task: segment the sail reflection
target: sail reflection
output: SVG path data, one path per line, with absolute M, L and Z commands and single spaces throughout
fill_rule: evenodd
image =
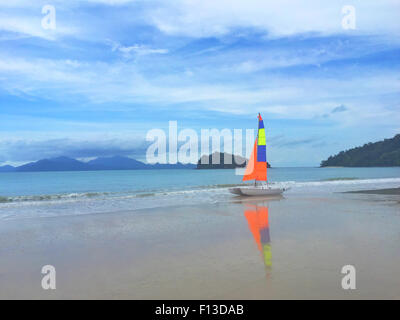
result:
M 272 262 L 271 243 L 268 216 L 268 207 L 256 205 L 246 204 L 246 209 L 244 213 L 248 223 L 249 228 L 252 234 L 260 252 L 261 252 L 264 261 L 264 265 L 268 268 L 272 268 Z
M 271 236 L 269 220 L 269 211 L 270 209 L 268 205 L 270 201 L 278 201 L 285 198 L 281 196 L 275 196 L 277 197 L 259 198 L 252 198 L 236 197 L 244 206 L 244 215 L 247 221 L 249 229 L 259 250 L 265 267 L 267 271 L 267 277 L 269 277 L 272 269 L 272 255 Z

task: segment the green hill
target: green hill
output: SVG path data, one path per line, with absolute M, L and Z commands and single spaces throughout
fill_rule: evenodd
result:
M 321 167 L 333 166 L 356 167 L 381 167 L 400 166 L 400 134 L 398 134 L 390 139 L 385 139 L 381 141 L 373 143 L 368 143 L 362 146 L 340 152 L 340 153 L 334 156 L 330 156 L 328 159 L 321 162 Z

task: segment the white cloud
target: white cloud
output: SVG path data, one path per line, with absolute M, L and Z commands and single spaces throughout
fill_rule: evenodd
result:
M 49 40 L 54 39 L 54 32 L 52 31 L 45 30 L 41 28 L 40 19 L 34 19 L 31 17 L 12 17 L 0 16 L 0 30 L 20 34 L 36 37 L 44 38 Z
M 4 1 L 0 3 L 3 13 L 0 17 L 0 30 L 16 32 L 36 37 L 51 39 L 61 35 L 73 35 L 77 37 L 89 37 L 101 40 L 108 36 L 107 31 L 114 25 L 131 25 L 140 21 L 143 25 L 151 25 L 156 27 L 167 35 L 180 35 L 194 37 L 224 36 L 239 28 L 255 28 L 260 30 L 270 37 L 278 37 L 295 35 L 308 32 L 326 34 L 384 34 L 399 37 L 400 33 L 400 2 L 395 0 L 368 0 L 358 1 L 353 4 L 356 10 L 356 30 L 343 30 L 341 9 L 349 1 L 339 0 L 324 2 L 317 0 L 305 0 L 301 1 L 285 0 L 276 1 L 254 0 L 174 0 L 166 1 L 108 0 L 68 1 L 54 0 L 50 3 L 56 7 L 58 17 L 62 18 L 62 23 L 57 24 L 57 30 L 53 34 L 41 29 L 40 21 L 42 17 L 41 10 L 42 6 L 49 3 L 44 0 L 32 1 L 21 0 L 17 1 Z M 109 10 L 119 10 L 118 19 L 111 15 L 107 17 L 107 25 L 102 15 L 96 16 L 85 11 L 88 3 L 111 6 Z M 135 48 L 144 52 L 143 48 Z
M 258 28 L 267 32 L 274 37 L 284 36 L 310 32 L 319 32 L 324 34 L 337 33 L 343 33 L 341 8 L 349 2 L 341 0 L 322 2 L 318 0 L 306 0 L 300 1 L 284 0 L 276 1 L 254 0 L 243 1 L 239 0 L 177 0 L 166 3 L 149 13 L 154 24 L 162 31 L 168 34 L 176 34 L 196 37 L 219 36 L 223 35 L 235 28 L 245 27 Z M 354 5 L 356 10 L 357 32 L 364 33 L 371 33 L 400 34 L 400 21 L 398 12 L 400 12 L 400 2 L 393 0 L 365 0 L 357 1 Z
M 124 46 L 117 42 L 116 42 L 109 40 L 108 42 L 111 46 L 112 47 L 112 51 L 117 51 L 121 53 L 125 58 L 130 58 L 135 55 L 144 56 L 142 55 L 157 54 L 166 54 L 168 53 L 168 49 L 163 49 L 153 48 L 143 45 L 136 44 L 131 46 Z
M 139 0 L 87 0 L 88 2 L 99 3 L 109 5 L 121 5 L 131 3 Z
M 82 62 L 71 60 L 27 59 L 4 56 L 0 58 L 0 73 L 4 76 L 0 86 L 13 93 L 22 92 L 26 94 L 40 97 L 45 91 L 48 98 L 56 100 L 75 99 L 97 103 L 137 103 L 155 105 L 159 108 L 177 104 L 191 108 L 198 108 L 235 114 L 251 114 L 260 110 L 278 118 L 309 119 L 328 113 L 337 105 L 344 104 L 355 112 L 340 115 L 340 121 L 347 122 L 366 118 L 372 113 L 381 118 L 390 116 L 391 120 L 398 119 L 399 115 L 395 110 L 384 111 L 386 103 L 378 97 L 400 93 L 400 80 L 396 71 L 378 70 L 372 75 L 367 76 L 363 73 L 347 75 L 338 78 L 296 77 L 265 75 L 259 84 L 238 82 L 211 82 L 206 78 L 187 83 L 188 76 L 184 73 L 170 77 L 163 75 L 148 77 L 141 73 L 135 64 L 120 62 L 111 63 L 97 62 Z
M 318 77 L 316 72 L 307 76 L 281 75 L 266 72 L 262 75 L 252 75 L 257 72 L 277 68 L 307 65 L 319 65 L 329 61 L 361 56 L 381 50 L 386 45 L 378 41 L 392 41 L 395 37 L 364 44 L 348 46 L 338 41 L 328 45 L 308 45 L 297 47 L 268 47 L 268 41 L 263 42 L 262 48 L 252 51 L 245 46 L 232 50 L 224 50 L 223 42 L 200 48 L 191 56 L 182 58 L 175 52 L 171 52 L 162 45 L 144 45 L 132 40 L 133 45 L 124 45 L 116 41 L 107 41 L 114 51 L 126 58 L 137 57 L 139 61 L 81 61 L 70 59 L 45 59 L 4 55 L 0 56 L 0 86 L 13 94 L 24 94 L 37 97 L 44 96 L 57 101 L 68 99 L 98 103 L 136 103 L 154 105 L 161 108 L 176 104 L 190 108 L 198 108 L 235 114 L 249 114 L 261 110 L 275 117 L 301 119 L 309 119 L 323 115 L 339 104 L 346 104 L 356 111 L 364 111 L 359 119 L 367 119 L 369 115 L 381 114 L 397 120 L 398 116 L 395 111 L 385 111 L 386 102 L 379 101 L 379 96 L 394 94 L 400 92 L 399 79 L 395 70 L 356 69 L 356 74 L 343 69 L 343 74 L 324 72 Z M 194 36 L 223 35 L 237 27 L 254 27 L 261 28 L 275 36 L 290 35 L 308 31 L 331 32 L 341 32 L 341 1 L 330 2 L 322 8 L 317 1 L 306 1 L 300 5 L 290 2 L 243 1 L 178 0 L 166 3 L 153 2 L 145 11 L 153 20 L 159 28 L 167 33 Z M 380 10 L 370 0 L 355 4 L 361 27 L 367 19 L 371 24 L 378 19 L 384 19 L 383 30 L 388 30 L 394 26 L 393 17 L 397 2 L 387 0 Z M 0 29 L 22 34 L 51 39 L 52 35 L 41 28 L 40 21 L 41 16 L 39 10 L 37 15 L 26 19 L 22 16 L 0 19 Z M 343 124 L 358 120 L 352 112 L 341 117 Z M 72 34 L 74 30 L 62 30 L 62 24 L 57 24 L 57 33 Z M 110 4 L 123 4 L 131 1 L 98 1 Z M 372 15 L 371 8 L 376 8 L 376 17 Z M 102 37 L 103 31 L 100 27 L 98 39 Z M 151 74 L 146 74 L 146 68 L 152 69 Z M 365 30 L 373 31 L 368 24 Z M 250 79 L 240 79 L 251 75 Z M 83 2 L 75 1 L 76 6 Z

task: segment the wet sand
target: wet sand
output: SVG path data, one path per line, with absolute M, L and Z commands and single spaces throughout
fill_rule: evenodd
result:
M 349 191 L 344 193 L 353 193 L 372 194 L 376 194 L 395 195 L 400 195 L 400 188 L 392 188 L 388 189 L 381 189 L 367 190 Z
M 272 201 L 248 200 L 233 198 L 231 202 L 198 206 L 184 206 L 116 213 L 29 219 L 5 220 L 0 221 L 0 299 L 26 298 L 31 299 L 267 299 L 400 299 L 400 208 L 397 195 L 333 194 L 319 197 L 294 195 Z M 342 290 L 340 269 L 348 263 L 356 267 L 356 290 Z M 41 268 L 48 264 L 55 265 L 57 290 L 43 290 Z

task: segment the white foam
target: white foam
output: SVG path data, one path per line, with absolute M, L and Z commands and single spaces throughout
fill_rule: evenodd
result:
M 8 219 L 25 218 L 87 214 L 141 209 L 172 206 L 179 204 L 214 203 L 228 201 L 232 197 L 228 191 L 229 187 L 222 185 L 210 185 L 193 187 L 186 190 L 159 190 L 154 192 L 144 191 L 140 192 L 102 193 L 74 193 L 38 196 L 23 196 L 11 197 L 12 202 L 6 202 L 0 203 L 0 219 Z M 272 182 L 272 185 L 285 188 L 291 187 L 288 193 L 326 193 L 379 188 L 391 188 L 400 186 L 400 178 L 381 178 L 377 179 L 344 180 L 299 182 L 293 181 Z

